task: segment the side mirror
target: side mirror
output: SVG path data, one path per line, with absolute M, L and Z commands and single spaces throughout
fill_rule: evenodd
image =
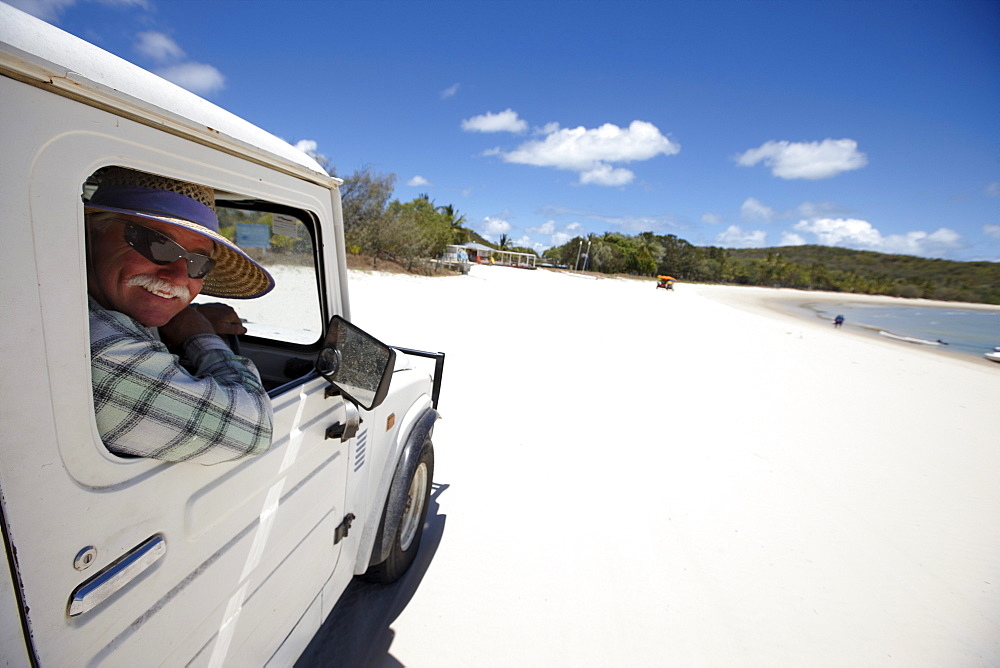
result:
M 367 411 L 379 406 L 387 395 L 395 363 L 395 351 L 339 316 L 334 315 L 330 322 L 326 339 L 317 359 L 316 371 L 337 388 L 344 396 L 358 404 Z

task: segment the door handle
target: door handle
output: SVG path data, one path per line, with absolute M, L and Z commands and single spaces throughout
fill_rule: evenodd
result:
M 165 554 L 166 544 L 162 535 L 158 534 L 151 537 L 125 554 L 100 572 L 77 587 L 71 595 L 68 610 L 68 616 L 75 617 L 91 610 L 131 582 Z
M 357 433 L 362 420 L 357 406 L 352 401 L 346 401 L 345 406 L 346 416 L 343 424 L 338 421 L 328 428 L 325 433 L 325 438 L 328 439 L 338 438 L 342 441 L 347 441 L 354 437 Z

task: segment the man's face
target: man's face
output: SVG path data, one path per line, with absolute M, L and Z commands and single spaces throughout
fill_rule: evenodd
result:
M 104 308 L 126 314 L 148 327 L 162 326 L 168 322 L 197 296 L 203 286 L 203 279 L 193 279 L 188 276 L 186 262 L 182 257 L 167 265 L 159 265 L 149 261 L 127 243 L 124 237 L 125 224 L 116 220 L 109 223 L 104 230 L 92 232 L 88 281 L 88 292 Z M 156 221 L 121 214 L 118 219 L 131 221 L 164 234 L 190 252 L 208 255 L 212 254 L 213 244 L 209 239 L 195 232 Z

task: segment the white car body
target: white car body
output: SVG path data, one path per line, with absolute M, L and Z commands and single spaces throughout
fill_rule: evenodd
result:
M 351 439 L 327 438 L 328 427 L 349 423 L 355 406 L 302 364 L 315 358 L 327 322 L 334 314 L 350 319 L 339 182 L 296 148 L 185 90 L 0 2 L 0 208 L 2 304 L 0 490 L 2 497 L 3 548 L 0 552 L 0 663 L 7 665 L 289 665 L 295 661 L 354 576 L 368 569 L 395 471 L 412 440 L 430 437 L 443 357 L 432 374 L 412 355 L 399 354 L 389 395 L 379 407 L 360 413 L 361 427 Z M 118 164 L 214 187 L 217 193 L 290 212 L 312 246 L 315 299 L 310 323 L 270 322 L 279 337 L 283 326 L 298 330 L 308 343 L 245 337 L 243 353 L 254 359 L 268 383 L 274 412 L 274 442 L 267 454 L 239 462 L 208 466 L 119 457 L 105 450 L 95 424 L 91 387 L 86 256 L 81 187 L 99 168 Z

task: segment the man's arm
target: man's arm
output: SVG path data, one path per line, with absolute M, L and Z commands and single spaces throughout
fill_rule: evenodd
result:
M 213 464 L 261 454 L 270 447 L 272 432 L 271 403 L 250 360 L 233 354 L 219 337 L 212 334 L 198 334 L 184 341 L 185 354 L 195 365 L 195 376 L 188 373 L 166 347 L 132 319 L 119 313 L 91 309 L 91 343 L 93 386 L 97 424 L 106 447 L 115 453 L 173 461 L 191 461 L 204 464 Z

